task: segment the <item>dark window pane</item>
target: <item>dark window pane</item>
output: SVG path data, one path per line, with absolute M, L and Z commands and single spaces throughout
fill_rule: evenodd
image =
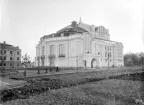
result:
M 10 60 L 12 60 L 12 57 L 10 57 Z
M 4 54 L 6 54 L 6 50 L 4 50 Z
M 12 51 L 10 51 L 10 54 L 12 54 Z
M 4 56 L 4 60 L 6 60 L 6 56 Z

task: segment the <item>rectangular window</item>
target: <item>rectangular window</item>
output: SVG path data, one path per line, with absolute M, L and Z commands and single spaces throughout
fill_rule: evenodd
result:
M 105 46 L 105 51 L 107 51 L 107 46 Z
M 17 63 L 17 66 L 19 66 L 19 63 Z
M 4 66 L 6 66 L 6 63 L 4 63 Z
M 17 55 L 19 55 L 19 51 L 17 51 Z
M 107 57 L 107 52 L 105 52 L 105 57 Z
M 59 47 L 59 57 L 65 57 L 65 48 L 63 44 L 60 44 Z
M 2 54 L 2 50 L 0 50 L 0 54 Z
M 12 63 L 10 63 L 10 66 L 12 66 Z
M 6 54 L 6 50 L 4 50 L 4 54 Z
M 4 56 L 4 60 L 6 60 L 6 56 Z
M 17 57 L 17 60 L 19 60 L 19 57 Z
M 2 60 L 2 56 L 0 56 L 0 60 Z
M 50 54 L 54 54 L 55 50 L 55 49 L 54 45 L 51 45 L 50 48 Z
M 111 57 L 111 52 L 109 52 L 109 57 Z
M 10 55 L 11 54 L 14 52 L 10 51 Z
M 10 57 L 10 60 L 12 60 L 12 57 Z

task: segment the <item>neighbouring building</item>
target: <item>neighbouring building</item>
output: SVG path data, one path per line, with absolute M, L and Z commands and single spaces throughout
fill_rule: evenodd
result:
M 0 43 L 0 68 L 2 68 L 2 67 L 6 69 L 16 68 L 20 68 L 21 66 L 21 49 L 18 48 L 20 47 L 15 47 L 9 44 L 8 45 L 5 41 L 2 43 Z
M 45 35 L 41 37 L 39 42 L 36 47 L 36 58 L 35 63 L 36 61 L 36 66 L 50 66 L 69 67 L 92 67 L 90 68 L 98 67 L 102 67 L 113 66 L 117 67 L 120 66 L 124 66 L 123 51 L 123 44 L 120 42 L 111 41 L 110 38 L 109 30 L 102 26 L 98 26 L 90 25 L 84 23 L 80 20 L 78 24 L 75 20 L 69 25 L 59 30 L 55 33 L 53 33 L 49 35 Z

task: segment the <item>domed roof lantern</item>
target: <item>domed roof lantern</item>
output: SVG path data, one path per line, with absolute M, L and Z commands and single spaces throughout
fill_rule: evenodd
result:
M 77 22 L 75 21 L 70 22 L 72 23 L 71 26 L 76 27 L 77 27 Z

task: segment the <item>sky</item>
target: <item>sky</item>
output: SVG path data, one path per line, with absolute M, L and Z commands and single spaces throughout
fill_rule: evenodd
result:
M 124 54 L 130 52 L 134 53 L 139 52 L 144 52 L 144 0 L 0 0 L 0 42 L 6 41 L 6 43 L 11 44 L 15 46 L 19 46 L 22 51 L 23 56 L 26 52 L 30 55 L 33 60 L 36 55 L 36 45 L 42 36 L 54 33 L 60 29 L 70 24 L 74 20 L 78 22 L 81 17 L 83 23 L 98 26 L 103 26 L 109 30 L 110 35 L 110 39 L 114 41 L 122 42 L 124 46 Z

